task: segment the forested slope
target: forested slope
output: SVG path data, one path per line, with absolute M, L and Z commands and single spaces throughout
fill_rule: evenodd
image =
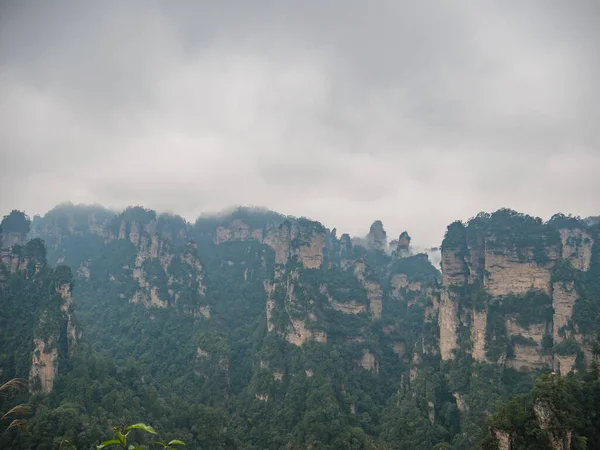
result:
M 201 217 L 195 223 L 135 206 L 117 214 L 100 207 L 62 205 L 31 222 L 17 211 L 3 219 L 3 305 L 9 305 L 3 317 L 22 334 L 2 330 L 2 378 L 30 378 L 35 415 L 29 419 L 30 436 L 8 431 L 1 438 L 15 448 L 54 448 L 66 438 L 82 449 L 101 442 L 115 424 L 149 422 L 163 436 L 182 439 L 191 448 L 404 448 L 409 449 L 474 448 L 487 432 L 486 417 L 513 396 L 529 392 L 538 374 L 554 370 L 565 375 L 572 369 L 583 370 L 590 362 L 600 264 L 598 225 L 558 215 L 548 223 L 507 210 L 450 225 L 442 247 L 442 273 L 432 266 L 425 254 L 413 254 L 406 231 L 389 243 L 382 223 L 376 220 L 366 236 L 352 239 L 309 219 L 286 217 L 270 211 L 241 208 L 219 216 Z M 39 355 L 58 353 L 51 387 L 35 367 L 41 317 L 51 317 L 47 310 L 55 313 L 57 325 Z M 32 286 L 46 286 L 42 293 Z

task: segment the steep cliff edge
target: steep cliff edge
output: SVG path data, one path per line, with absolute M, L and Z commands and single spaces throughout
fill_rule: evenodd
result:
M 527 368 L 558 367 L 559 354 L 563 356 L 563 369 L 568 362 L 564 359 L 565 346 L 559 346 L 565 338 L 582 343 L 578 351 L 586 349 L 589 336 L 584 336 L 573 319 L 573 312 L 579 297 L 575 279 L 583 280 L 591 267 L 596 230 L 586 226 L 583 220 L 556 216 L 546 222 L 508 210 L 501 210 L 491 214 L 480 214 L 465 225 L 458 222 L 450 225 L 442 246 L 442 298 L 439 317 L 440 335 L 440 350 L 443 360 L 453 359 L 453 350 L 459 349 L 458 342 L 469 343 L 465 348 L 476 361 L 500 362 L 504 365 L 518 369 Z
M 59 372 L 59 360 L 65 361 L 75 354 L 78 338 L 73 311 L 71 290 L 72 286 L 72 272 L 67 266 L 59 266 L 53 269 L 47 265 L 46 250 L 42 241 L 38 237 L 26 242 L 26 232 L 19 233 L 18 239 L 4 240 L 0 265 L 0 302 L 3 306 L 4 319 L 0 325 L 0 340 L 9 345 L 14 356 L 9 359 L 17 361 L 14 368 L 3 366 L 3 374 L 12 370 L 18 370 L 12 375 L 29 379 L 30 392 L 45 394 L 52 392 L 56 378 Z M 18 372 L 24 368 L 28 367 L 28 373 Z

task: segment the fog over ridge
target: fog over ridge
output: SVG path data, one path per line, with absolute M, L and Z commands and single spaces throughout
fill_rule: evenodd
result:
M 65 199 L 78 203 L 96 203 L 117 209 L 136 204 L 181 215 L 191 222 L 205 211 L 216 212 L 239 205 L 262 205 L 281 214 L 308 217 L 356 236 L 365 235 L 374 219 L 382 220 L 390 240 L 406 229 L 420 247 L 438 246 L 448 223 L 504 207 L 547 219 L 557 212 L 598 216 L 600 153 L 600 94 L 596 86 L 600 68 L 600 5 L 594 1 L 458 2 L 425 1 L 406 5 L 391 1 L 259 2 L 82 2 L 62 1 L 5 2 L 0 11 L 0 215 L 16 207 L 40 215 Z

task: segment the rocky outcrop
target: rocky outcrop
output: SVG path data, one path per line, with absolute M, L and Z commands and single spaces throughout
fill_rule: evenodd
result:
M 266 316 L 267 326 L 268 332 L 272 332 L 275 328 L 275 325 L 272 320 L 273 311 L 275 307 L 275 302 L 271 297 L 275 289 L 275 285 L 267 280 L 264 280 L 264 287 L 266 294 L 267 292 L 266 312 Z
M 441 293 L 441 299 L 439 307 L 438 321 L 440 332 L 440 339 L 439 341 L 440 353 L 442 360 L 448 360 L 454 358 L 453 350 L 458 348 L 457 338 L 458 318 L 458 304 L 450 298 L 450 294 L 447 288 L 444 288 Z
M 460 299 L 456 291 L 467 283 L 468 269 L 463 256 L 463 250 L 458 247 L 445 247 L 442 251 L 441 265 L 442 271 L 442 287 L 440 295 L 440 300 L 438 317 L 438 321 L 440 332 L 440 353 L 442 360 L 454 359 L 453 350 L 458 349 L 458 342 L 457 331 L 459 322 L 458 311 L 458 302 Z
M 267 294 L 266 310 L 267 328 L 268 332 L 276 332 L 279 334 L 284 334 L 285 338 L 289 343 L 297 346 L 301 346 L 308 341 L 313 340 L 317 342 L 323 343 L 327 342 L 327 337 L 324 331 L 315 329 L 312 325 L 307 326 L 307 323 L 314 322 L 318 319 L 313 313 L 304 311 L 302 307 L 299 313 L 298 307 L 294 291 L 298 282 L 298 272 L 293 271 L 289 273 L 280 273 L 274 282 L 264 280 L 264 287 Z M 283 293 L 283 307 L 288 320 L 284 329 L 279 329 L 273 321 L 273 314 L 278 306 L 274 298 L 277 292 Z
M 557 354 L 554 356 L 555 360 L 555 369 L 559 371 L 560 375 L 564 377 L 570 372 L 574 370 L 575 364 L 578 355 L 559 355 Z
M 285 221 L 280 227 L 278 232 L 277 237 L 272 247 L 275 252 L 275 264 L 278 265 L 278 264 L 283 265 L 287 264 L 290 254 L 292 235 L 292 226 L 289 221 Z
M 557 229 L 551 224 L 545 224 L 540 220 L 506 210 L 501 210 L 491 215 L 480 214 L 466 225 L 459 222 L 450 225 L 442 247 L 441 263 L 442 271 L 442 286 L 438 317 L 440 332 L 440 348 L 442 359 L 449 359 L 457 345 L 457 331 L 462 324 L 470 327 L 470 341 L 473 359 L 485 362 L 488 304 L 502 304 L 502 299 L 508 296 L 534 297 L 533 292 L 551 296 L 554 315 L 552 323 L 535 324 L 527 330 L 519 329 L 511 316 L 501 317 L 506 321 L 508 337 L 519 336 L 513 344 L 513 354 L 506 362 L 507 366 L 517 368 L 539 368 L 552 366 L 552 351 L 542 347 L 542 337 L 551 334 L 556 346 L 569 334 L 577 340 L 576 326 L 570 322 L 574 306 L 578 298 L 573 282 L 553 282 L 553 271 L 558 270 L 557 262 L 563 257 L 573 268 L 583 271 L 589 270 L 593 241 L 591 233 L 582 228 Z M 404 280 L 392 278 L 392 294 L 397 297 L 404 287 Z M 549 337 L 544 344 L 549 347 Z M 479 302 L 474 310 L 473 302 Z M 493 314 L 498 314 L 496 307 Z
M 392 289 L 392 296 L 398 299 L 402 298 L 403 291 L 412 291 L 414 292 L 422 290 L 422 286 L 420 282 L 414 282 L 416 281 L 409 282 L 407 274 L 400 273 L 392 275 L 390 282 Z
M 570 261 L 574 268 L 580 270 L 585 271 L 589 270 L 591 260 L 592 248 L 594 241 L 591 235 L 587 232 L 581 229 L 559 229 L 562 246 L 562 258 Z
M 446 287 L 455 286 L 463 286 L 467 283 L 468 269 L 464 257 L 462 256 L 463 250 L 460 248 L 451 247 L 442 249 L 441 267 L 442 271 L 442 285 Z
M 153 225 L 145 226 L 141 232 L 142 227 L 134 221 L 127 227 L 120 228 L 130 230 L 129 234 L 119 233 L 124 239 L 127 238 L 138 248 L 135 260 L 135 266 L 132 270 L 132 276 L 138 283 L 139 288 L 128 301 L 134 304 L 142 304 L 148 307 L 166 308 L 170 305 L 176 305 L 179 298 L 179 292 L 182 288 L 193 289 L 199 297 L 205 296 L 204 270 L 197 256 L 197 246 L 194 241 L 189 241 L 184 249 L 178 252 L 173 251 L 170 243 L 156 234 L 149 234 L 146 230 L 153 230 Z M 166 289 L 161 292 L 148 273 L 148 265 L 154 265 L 153 272 L 156 277 L 156 270 L 162 270 L 164 278 L 167 280 Z M 175 275 L 169 270 L 176 257 L 179 268 Z M 199 311 L 190 311 L 194 314 Z
M 74 356 L 77 343 L 77 336 L 72 313 L 72 303 L 73 301 L 70 283 L 62 283 L 57 287 L 57 291 L 60 295 L 62 300 L 61 310 L 67 319 L 67 330 L 66 328 L 68 350 L 69 356 Z
M 387 248 L 387 234 L 384 229 L 381 221 L 377 219 L 371 226 L 368 234 L 366 238 L 367 249 L 368 248 L 380 251 L 385 251 Z
M 566 328 L 568 325 L 572 315 L 573 308 L 578 297 L 573 281 L 567 282 L 555 282 L 552 286 L 552 305 L 554 310 L 553 321 L 553 340 L 555 345 L 563 341 L 566 332 Z
M 494 430 L 493 434 L 498 444 L 498 450 L 512 450 L 511 438 L 509 433 L 504 431 L 498 430 Z
M 342 312 L 346 314 L 358 314 L 362 312 L 367 311 L 365 305 L 359 304 L 353 300 L 344 303 L 336 301 L 327 291 L 327 286 L 323 284 L 320 286 L 319 290 L 321 294 L 325 295 L 330 305 L 334 310 Z
M 552 450 L 571 450 L 571 443 L 572 435 L 571 431 L 561 432 L 557 431 L 553 425 L 556 420 L 555 415 L 550 405 L 544 401 L 538 400 L 534 405 L 534 413 L 539 426 L 547 434 Z
M 233 241 L 245 241 L 253 239 L 262 242 L 263 240 L 263 229 L 261 228 L 251 229 L 249 225 L 238 219 L 235 219 L 226 226 L 218 226 L 216 230 L 215 241 L 216 244 Z
M 435 405 L 432 401 L 428 401 L 427 405 L 428 407 L 428 416 L 430 424 L 433 425 L 435 424 L 436 415 L 435 412 Z
M 323 261 L 323 254 L 325 246 L 325 234 L 326 230 L 317 222 L 312 222 L 303 220 L 293 224 L 286 220 L 280 227 L 276 239 L 265 243 L 272 247 L 275 252 L 275 264 L 279 265 L 283 265 L 287 264 L 290 258 L 296 258 L 306 269 L 315 269 L 320 267 Z
M 486 361 L 485 352 L 486 327 L 487 321 L 487 310 L 479 311 L 472 311 L 472 321 L 470 333 L 471 340 L 473 345 L 472 356 L 476 361 Z
M 552 357 L 543 351 L 541 344 L 547 329 L 546 324 L 533 324 L 526 328 L 520 326 L 514 319 L 508 318 L 506 321 L 506 327 L 508 338 L 518 336 L 530 341 L 530 343 L 524 343 L 517 340 L 513 345 L 513 357 L 506 360 L 506 366 L 517 370 L 526 369 L 539 369 L 552 366 Z
M 56 377 L 58 373 L 58 347 L 53 337 L 50 337 L 46 340 L 39 338 L 34 338 L 34 349 L 32 357 L 32 363 L 30 371 L 30 388 L 32 392 L 38 392 L 44 394 L 50 393 L 52 391 Z
M 301 346 L 307 341 L 312 339 L 316 341 L 316 342 L 325 343 L 327 340 L 325 333 L 322 331 L 312 331 L 306 328 L 304 321 L 300 320 L 290 319 L 290 324 L 288 327 L 286 335 L 286 340 L 290 343 L 297 346 Z
M 411 238 L 407 231 L 403 231 L 399 236 L 399 238 L 390 242 L 390 250 L 392 251 L 392 255 L 396 257 L 404 257 L 409 256 L 411 252 L 410 247 Z
M 452 392 L 452 396 L 455 398 L 457 407 L 460 412 L 462 413 L 467 412 L 469 408 L 466 402 L 461 394 L 457 392 Z
M 379 366 L 377 361 L 374 355 L 367 349 L 363 349 L 363 353 L 362 358 L 359 363 L 362 368 L 369 371 L 379 374 Z
M 499 296 L 511 294 L 523 295 L 532 290 L 538 290 L 550 295 L 551 273 L 551 265 L 540 265 L 533 260 L 533 254 L 525 259 L 510 251 L 496 252 L 486 251 L 485 256 L 485 270 L 486 276 L 484 285 L 490 295 L 495 296 Z
M 321 266 L 323 259 L 323 251 L 325 244 L 324 235 L 317 233 L 312 233 L 308 239 L 307 243 L 298 247 L 295 251 L 295 254 L 304 267 L 310 269 L 316 269 Z
M 358 314 L 364 312 L 367 308 L 363 305 L 357 304 L 356 302 L 352 301 L 348 303 L 341 303 L 333 301 L 332 300 L 331 305 L 334 310 L 339 311 L 346 314 Z
M 0 242 L 3 249 L 8 249 L 18 245 L 22 245 L 24 240 L 23 234 L 19 232 L 2 232 L 0 235 Z
M 357 262 L 355 266 L 354 274 L 365 288 L 367 292 L 367 296 L 369 300 L 369 309 L 374 321 L 381 319 L 383 303 L 382 298 L 382 290 L 380 285 L 376 282 L 365 277 L 365 271 L 366 267 L 363 262 Z

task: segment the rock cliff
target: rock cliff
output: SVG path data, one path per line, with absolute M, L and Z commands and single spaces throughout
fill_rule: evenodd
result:
M 589 339 L 581 333 L 580 326 L 573 319 L 576 306 L 580 300 L 576 280 L 585 280 L 593 259 L 595 231 L 587 227 L 582 220 L 569 218 L 566 229 L 564 215 L 546 222 L 508 210 L 501 210 L 491 214 L 480 214 L 466 224 L 457 222 L 449 226 L 442 247 L 442 281 L 438 320 L 440 332 L 439 348 L 443 360 L 451 360 L 461 341 L 469 343 L 464 349 L 477 361 L 493 361 L 515 369 L 559 368 L 564 373 L 575 366 L 571 358 L 566 358 L 566 345 L 560 345 L 567 337 L 572 348 L 575 341 L 581 342 L 581 349 L 590 356 Z M 491 320 L 495 324 L 491 330 L 488 326 Z

